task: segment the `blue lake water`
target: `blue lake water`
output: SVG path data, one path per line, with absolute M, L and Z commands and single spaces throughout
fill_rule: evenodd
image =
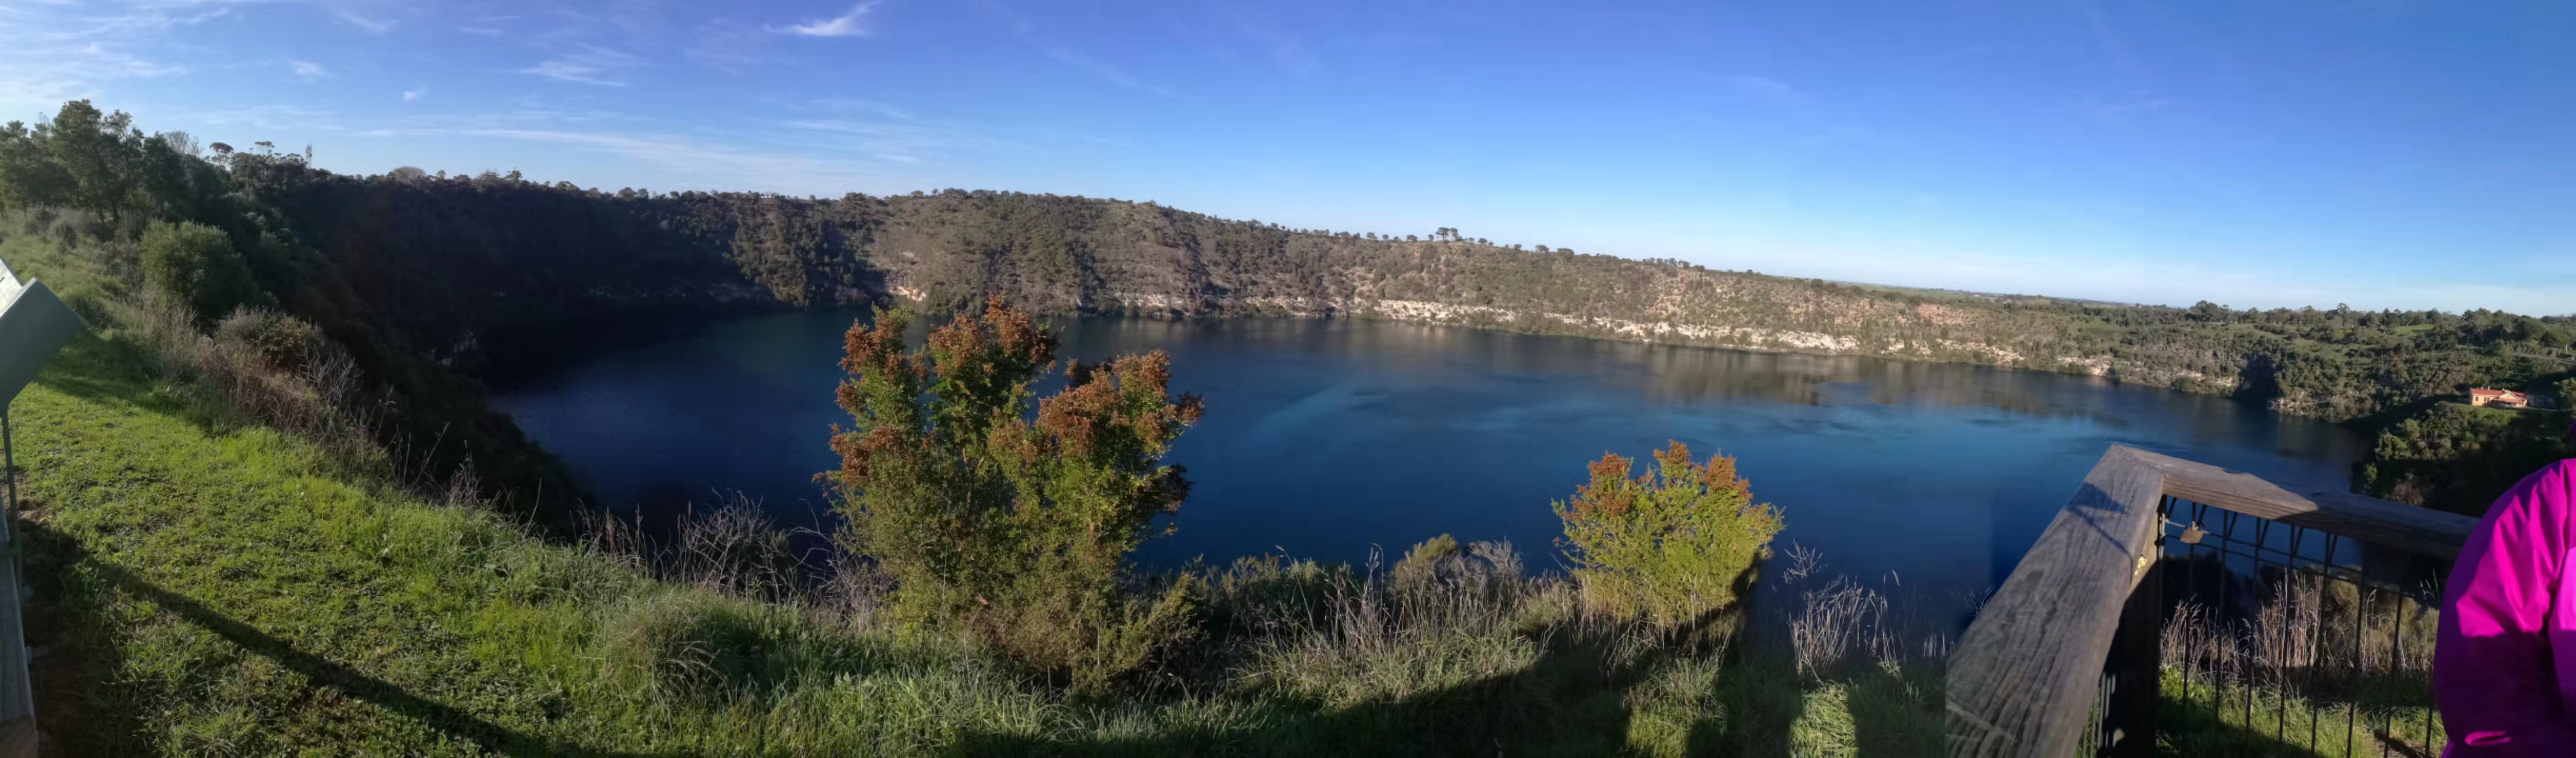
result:
M 1898 581 L 1911 592 L 1960 597 L 1998 583 L 2109 445 L 2122 443 L 2258 474 L 2295 488 L 2342 489 L 2363 442 L 2338 425 L 2271 414 L 2227 400 L 2046 372 L 1608 342 L 1368 320 L 1253 319 L 1210 321 L 1079 319 L 1054 322 L 1066 358 L 1090 360 L 1160 348 L 1173 356 L 1174 389 L 1204 395 L 1208 414 L 1168 456 L 1197 484 L 1169 536 L 1149 541 L 1140 559 L 1159 565 L 1269 553 L 1358 562 L 1444 532 L 1463 540 L 1510 538 L 1536 567 L 1556 566 L 1551 500 L 1566 497 L 1605 450 L 1640 457 L 1671 440 L 1736 456 L 1757 497 L 1782 507 L 1789 525 L 1782 540 L 1819 548 L 1834 571 Z M 710 499 L 719 490 L 757 496 L 787 523 L 829 528 L 827 499 L 812 475 L 837 465 L 826 445 L 830 424 L 848 420 L 832 401 L 842 336 L 855 314 L 824 312 L 634 322 L 618 345 L 520 351 L 492 381 L 496 404 L 568 464 L 589 494 L 616 505 Z

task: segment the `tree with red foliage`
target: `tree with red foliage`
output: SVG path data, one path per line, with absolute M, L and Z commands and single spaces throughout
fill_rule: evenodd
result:
M 1776 506 L 1754 503 L 1747 481 L 1737 475 L 1734 458 L 1715 454 L 1704 464 L 1694 462 L 1687 447 L 1675 440 L 1666 450 L 1655 453 L 1656 469 L 1630 479 L 1631 460 L 1612 453 L 1589 465 L 1590 478 L 1570 500 L 1552 504 L 1564 523 L 1563 544 L 1589 606 L 1597 611 L 1646 618 L 1658 623 L 1679 624 L 1734 603 L 1749 584 L 1753 568 L 1784 523 Z
M 855 323 L 846 336 L 839 403 L 856 421 L 831 439 L 842 466 L 821 476 L 839 490 L 839 506 L 850 522 L 840 538 L 846 548 L 868 557 L 895 582 L 895 608 L 912 620 L 961 625 L 1039 671 L 1068 677 L 1079 688 L 1096 689 L 1190 634 L 1191 580 L 1183 576 L 1139 595 L 1126 558 L 1151 531 L 1155 516 L 1177 511 L 1190 490 L 1181 467 L 1160 462 L 1174 440 L 1202 415 L 1198 397 L 1168 395 L 1169 359 L 1161 352 L 1122 357 L 1095 368 L 1068 361 L 1066 389 L 1032 405 L 1032 383 L 1052 368 L 1056 342 L 1026 314 L 995 298 L 980 312 L 932 330 L 924 349 L 907 349 L 901 339 L 906 319 L 880 310 L 872 325 Z

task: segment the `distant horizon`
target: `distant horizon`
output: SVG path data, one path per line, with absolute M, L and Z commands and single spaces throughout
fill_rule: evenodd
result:
M 2236 310 L 2304 309 L 2331 310 L 2335 305 L 2311 304 L 2249 307 L 2200 297 L 2187 302 L 2146 302 L 2031 291 L 2013 291 L 1935 286 L 1902 282 L 1831 278 L 1749 268 L 1734 268 L 1682 258 L 1685 262 L 1724 272 L 1741 272 L 1791 279 L 1813 279 L 1843 285 L 1946 292 L 1987 297 L 2029 297 L 2130 306 L 2186 308 L 2204 300 Z M 629 185 L 613 188 L 575 183 L 584 190 L 613 194 L 621 189 L 648 190 L 658 196 L 688 192 L 719 193 L 759 193 L 832 202 L 848 194 L 884 197 L 916 194 L 935 194 L 949 190 L 1001 192 L 1082 197 L 1098 200 L 1155 205 L 1237 221 L 1251 221 L 1260 217 L 1240 217 L 1211 213 L 1158 200 L 1030 191 L 987 187 L 974 188 L 957 186 L 891 192 L 789 193 L 745 189 L 691 188 L 672 190 Z M 366 177 L 381 176 L 401 168 L 415 168 L 431 174 L 444 173 L 451 180 L 474 177 L 486 173 L 505 175 L 515 169 L 436 169 L 404 164 L 377 171 L 353 171 L 323 167 L 317 157 L 316 166 L 336 174 Z M 1408 233 L 1428 239 L 1429 235 L 1418 232 L 1388 232 L 1313 225 L 1280 223 L 1284 228 L 1358 234 L 1377 233 L 1381 239 L 1400 241 Z M 2429 308 L 2457 315 L 2480 309 L 2533 317 L 2576 317 L 2576 312 L 2527 313 L 2492 307 L 2473 306 L 2466 308 Z M 1605 254 L 1640 262 L 1665 256 L 1636 256 L 1617 251 L 1574 248 L 1577 254 Z M 2391 308 L 2358 306 L 2341 300 L 2336 303 L 2359 311 L 2399 311 L 2422 312 L 2428 308 Z M 1521 243 L 1482 237 L 1494 245 L 1507 248 L 1519 244 L 1524 252 L 1535 252 L 1540 243 Z M 521 181 L 551 186 L 557 183 L 522 173 Z M 113 105 L 92 103 L 104 110 L 114 110 Z M 1468 241 L 1481 238 L 1460 230 Z M 221 142 L 192 134 L 205 143 Z M 301 154 L 304 150 L 280 150 L 276 152 Z
M 511 171 L 598 187 L 704 188 L 827 196 L 965 187 L 1150 200 L 1211 215 L 1307 227 L 1467 235 L 1806 278 L 2152 304 L 2576 313 L 2576 161 L 2561 128 L 2576 121 L 2575 6 L 2501 8 L 2378 4 L 2188 7 L 2006 0 L 2004 5 L 1637 2 L 1567 6 L 1534 0 L 1251 3 L 1238 0 L 977 0 L 756 0 L 716 7 L 577 0 L 498 4 L 485 0 L 170 3 L 154 0 L 0 3 L 14 46 L 0 53 L 0 113 L 35 115 L 76 97 L 135 114 L 144 128 L 316 148 L 322 168 L 369 175 L 396 168 Z

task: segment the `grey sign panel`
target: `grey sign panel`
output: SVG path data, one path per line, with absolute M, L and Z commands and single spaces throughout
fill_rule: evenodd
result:
M 0 274 L 0 408 L 14 399 L 81 326 L 80 318 L 40 280 L 28 282 L 23 288 L 11 288 L 16 279 Z
M 0 414 L 81 326 L 79 317 L 41 281 L 22 282 L 0 265 Z M 7 517 L 0 518 L 0 578 L 0 723 L 33 731 L 28 722 L 34 711 L 20 608 L 20 581 L 16 541 Z M 0 743 L 0 750 L 20 755 L 34 755 L 19 742 Z M 18 507 L 14 471 L 8 478 L 10 512 Z M 0 420 L 0 431 L 6 431 L 5 420 Z M 6 444 L 5 434 L 0 434 L 0 444 Z

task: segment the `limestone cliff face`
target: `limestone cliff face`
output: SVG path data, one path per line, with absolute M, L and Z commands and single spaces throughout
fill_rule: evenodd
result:
M 2178 337 L 2145 343 L 2092 323 L 2063 301 L 1856 286 L 1562 251 L 1542 253 L 1464 240 L 1399 240 L 1215 218 L 1148 203 L 988 192 L 817 200 L 748 194 L 610 195 L 512 183 L 407 185 L 351 180 L 316 188 L 301 217 L 332 263 L 324 279 L 420 345 L 456 345 L 493 328 L 651 307 L 830 308 L 901 302 L 939 310 L 1000 296 L 1038 312 L 1180 317 L 1263 315 L 1376 318 L 1648 342 L 1995 365 L 2094 375 L 2200 392 L 2234 392 L 2243 356 Z

